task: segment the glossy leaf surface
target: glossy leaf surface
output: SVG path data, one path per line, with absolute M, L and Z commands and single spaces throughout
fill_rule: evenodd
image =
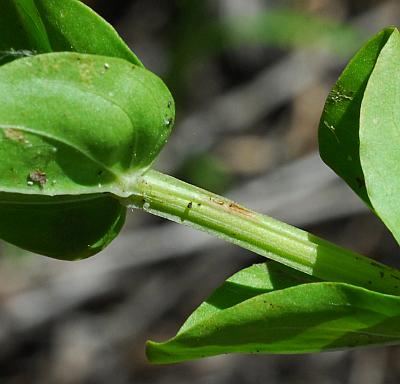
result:
M 142 66 L 141 62 L 117 34 L 113 27 L 80 1 L 76 0 L 1 0 L 0 5 L 0 64 L 28 55 L 60 51 L 70 51 L 122 58 L 136 65 Z
M 227 353 L 302 353 L 329 350 L 366 345 L 379 345 L 400 342 L 400 332 L 398 325 L 400 318 L 400 297 L 385 295 L 342 283 L 314 283 L 297 285 L 299 281 L 290 280 L 274 291 L 268 292 L 276 286 L 270 283 L 280 277 L 264 268 L 263 273 L 259 266 L 255 266 L 239 273 L 238 278 L 234 277 L 218 291 L 213 294 L 207 304 L 203 304 L 192 316 L 175 337 L 164 343 L 148 342 L 147 353 L 150 360 L 157 363 L 170 363 Z M 231 288 L 238 299 L 231 301 L 231 307 L 223 296 L 230 295 Z M 218 299 L 222 299 L 222 305 L 218 304 Z

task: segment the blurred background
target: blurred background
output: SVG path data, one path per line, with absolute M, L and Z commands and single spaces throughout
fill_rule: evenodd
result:
M 176 129 L 155 167 L 197 185 L 230 197 L 249 207 L 285 221 L 394 266 L 400 267 L 399 249 L 386 229 L 321 161 L 317 153 L 317 126 L 326 96 L 346 63 L 366 39 L 385 26 L 400 23 L 400 2 L 375 0 L 97 0 L 86 2 L 112 23 L 148 68 L 162 77 L 175 95 L 177 110 Z M 102 253 L 90 259 L 72 263 L 57 261 L 27 253 L 3 243 L 0 252 L 0 384 L 66 384 L 189 383 L 196 384 L 229 383 L 388 384 L 400 382 L 400 347 L 374 348 L 298 356 L 230 355 L 170 366 L 152 366 L 145 360 L 144 347 L 145 339 L 164 340 L 173 336 L 188 315 L 224 280 L 239 269 L 264 260 L 251 253 L 181 226 L 136 211 L 129 215 L 123 234 Z

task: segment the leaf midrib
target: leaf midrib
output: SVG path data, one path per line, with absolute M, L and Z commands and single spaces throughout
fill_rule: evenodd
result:
M 30 133 L 44 138 L 52 140 L 65 145 L 78 152 L 94 163 L 114 176 L 118 181 L 122 181 L 123 177 L 123 173 L 116 172 L 107 166 L 102 162 L 96 159 L 77 145 L 66 140 L 66 139 L 57 137 L 36 129 L 22 125 L 18 125 L 12 124 L 12 128 L 18 129 L 24 132 Z M 132 118 L 126 110 L 114 101 L 100 94 L 84 89 L 77 84 L 71 85 L 65 81 L 45 79 L 40 77 L 35 79 L 23 80 L 18 83 L 24 86 L 30 87 L 31 84 L 39 79 L 40 81 L 53 84 L 56 84 L 57 87 L 73 89 L 75 91 L 79 91 L 86 95 L 96 97 L 117 108 L 129 121 L 133 132 L 135 131 L 135 127 Z M 0 129 L 4 130 L 10 128 L 10 124 L 0 124 Z

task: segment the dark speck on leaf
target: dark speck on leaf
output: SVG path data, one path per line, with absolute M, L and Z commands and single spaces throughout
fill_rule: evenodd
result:
M 360 189 L 361 188 L 365 186 L 365 182 L 363 178 L 361 177 L 356 177 L 356 181 Z
M 400 278 L 398 276 L 391 274 L 391 277 L 397 280 L 400 280 Z
M 379 268 L 382 267 L 377 263 L 373 261 L 369 263 L 371 264 L 369 265 Z

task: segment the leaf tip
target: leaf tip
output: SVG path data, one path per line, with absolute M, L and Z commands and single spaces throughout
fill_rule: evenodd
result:
M 171 363 L 171 355 L 167 352 L 165 351 L 163 347 L 163 343 L 160 343 L 149 340 L 146 341 L 146 346 L 145 350 L 146 356 L 149 362 L 153 364 L 164 364 Z

